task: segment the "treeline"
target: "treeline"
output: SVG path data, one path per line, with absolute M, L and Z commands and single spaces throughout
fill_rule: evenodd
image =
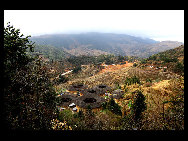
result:
M 75 66 L 86 65 L 91 64 L 98 65 L 104 63 L 108 65 L 121 63 L 125 61 L 130 61 L 132 62 L 136 60 L 137 58 L 138 60 L 138 57 L 130 56 L 123 56 L 107 55 L 100 55 L 98 56 L 73 56 L 67 59 L 66 60 Z

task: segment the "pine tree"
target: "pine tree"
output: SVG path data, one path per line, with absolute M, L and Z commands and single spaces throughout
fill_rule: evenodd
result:
M 134 116 L 134 120 L 137 121 L 140 119 L 141 119 L 142 115 L 142 113 L 145 109 L 146 110 L 145 96 L 143 95 L 141 91 L 138 90 L 134 92 L 135 94 L 134 100 L 132 105 L 132 109 Z

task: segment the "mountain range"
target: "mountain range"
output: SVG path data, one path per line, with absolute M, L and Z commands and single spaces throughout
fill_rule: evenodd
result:
M 142 58 L 148 57 L 159 52 L 160 52 L 177 47 L 183 44 L 183 43 L 176 41 L 163 41 L 159 42 L 149 38 L 144 38 L 132 36 L 124 34 L 105 33 L 89 32 L 90 33 L 72 34 L 52 34 L 36 36 L 31 37 L 31 40 L 35 42 L 37 46 L 38 45 L 45 45 L 54 47 L 62 52 L 62 51 L 68 54 L 75 56 L 83 55 L 96 56 L 103 54 L 110 54 L 127 56 L 131 56 L 144 57 Z

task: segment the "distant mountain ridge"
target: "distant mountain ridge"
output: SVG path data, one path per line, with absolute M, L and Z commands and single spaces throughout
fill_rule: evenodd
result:
M 183 44 L 184 43 L 173 41 L 165 41 L 161 42 L 157 41 L 147 38 L 136 37 L 124 34 L 105 33 L 101 33 L 92 32 L 88 33 L 76 34 L 53 34 L 37 36 L 34 36 L 30 39 L 38 44 L 52 46 L 63 50 L 63 51 L 75 56 L 84 55 L 90 55 L 95 56 L 103 54 L 111 54 L 127 56 L 147 57 L 156 53 L 177 47 Z

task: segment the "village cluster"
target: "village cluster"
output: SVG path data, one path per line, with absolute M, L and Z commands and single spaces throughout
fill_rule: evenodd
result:
M 106 85 L 98 85 L 92 88 L 88 88 L 86 85 L 80 84 L 76 84 L 78 85 L 72 85 L 66 90 L 62 93 L 58 95 L 59 101 L 58 109 L 61 111 L 65 109 L 70 109 L 74 112 L 78 112 L 80 110 L 85 111 L 88 107 L 89 106 L 91 107 L 92 111 L 97 111 L 102 109 L 102 104 L 110 98 L 112 98 L 116 101 L 122 98 L 124 93 L 124 91 L 120 89 L 119 89 L 112 91 L 111 87 L 110 87 Z

